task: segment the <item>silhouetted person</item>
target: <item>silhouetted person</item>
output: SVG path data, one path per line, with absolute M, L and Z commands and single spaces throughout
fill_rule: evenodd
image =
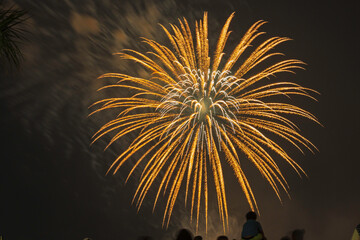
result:
M 303 240 L 304 238 L 305 230 L 304 230 L 297 229 L 293 231 L 292 234 L 292 240 Z
M 186 229 L 181 229 L 178 234 L 176 240 L 193 240 L 193 239 L 192 235 L 190 231 Z
M 260 223 L 256 221 L 257 216 L 255 212 L 254 212 L 251 211 L 246 214 L 246 218 L 247 220 L 243 226 L 241 237 L 242 237 L 242 240 L 266 240 L 263 230 Z
M 284 237 L 283 237 L 279 240 L 291 240 L 290 237 L 286 236 Z
M 141 236 L 136 240 L 151 240 L 153 239 L 149 236 Z
M 203 238 L 202 237 L 198 235 L 199 236 L 195 236 L 194 240 L 202 240 Z
M 228 237 L 223 235 L 222 235 L 218 237 L 217 240 L 228 240 Z

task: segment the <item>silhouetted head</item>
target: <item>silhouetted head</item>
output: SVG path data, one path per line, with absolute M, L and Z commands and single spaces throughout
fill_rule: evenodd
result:
M 303 240 L 304 238 L 305 230 L 302 229 L 300 230 L 301 229 L 297 229 L 293 231 L 292 234 L 292 240 Z
M 194 240 L 202 240 L 203 238 L 202 237 L 198 235 L 199 236 L 195 236 Z
M 246 219 L 248 220 L 252 219 L 250 220 L 256 220 L 257 216 L 255 212 L 251 211 L 246 214 Z
M 149 236 L 141 236 L 136 240 L 151 240 L 153 239 Z
M 283 237 L 279 240 L 291 240 L 290 237 L 286 236 L 284 237 Z
M 186 229 L 181 229 L 178 234 L 176 240 L 191 240 L 193 239 L 192 235 L 190 231 Z
M 228 237 L 223 235 L 222 235 L 218 237 L 217 240 L 228 240 Z

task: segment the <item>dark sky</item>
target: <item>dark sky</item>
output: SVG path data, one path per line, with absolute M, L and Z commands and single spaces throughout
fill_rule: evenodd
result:
M 294 39 L 279 48 L 289 57 L 300 59 L 307 63 L 306 70 L 288 76 L 293 81 L 321 92 L 317 102 L 299 99 L 297 103 L 316 115 L 324 126 L 319 126 L 309 121 L 299 121 L 301 132 L 319 148 L 319 152 L 302 155 L 289 147 L 290 152 L 306 171 L 309 177 L 300 179 L 286 164 L 282 168 L 290 185 L 291 200 L 284 193 L 282 205 L 264 180 L 252 168 L 248 171 L 261 211 L 260 221 L 270 240 L 279 239 L 295 229 L 305 229 L 305 239 L 350 239 L 355 226 L 360 223 L 360 170 L 359 152 L 360 140 L 360 104 L 358 68 L 359 62 L 359 4 L 355 1 L 268 1 L 262 0 L 180 1 L 174 0 L 154 1 L 136 0 L 132 1 L 58 0 L 37 1 L 15 0 L 16 5 L 29 11 L 30 19 L 28 23 L 29 42 L 24 44 L 25 60 L 17 73 L 5 74 L 2 68 L 0 86 L 0 125 L 2 138 L 0 168 L 0 233 L 6 240 L 37 239 L 81 239 L 89 237 L 95 240 L 134 239 L 142 235 L 151 235 L 158 239 L 171 239 L 179 228 L 186 227 L 193 230 L 194 226 L 188 222 L 189 214 L 179 199 L 168 231 L 161 228 L 161 210 L 151 214 L 152 202 L 146 202 L 138 215 L 131 201 L 136 179 L 124 186 L 124 179 L 129 167 L 125 167 L 118 174 L 105 176 L 107 168 L 117 154 L 123 151 L 132 136 L 124 139 L 112 148 L 104 153 L 105 141 L 100 141 L 90 147 L 90 138 L 104 121 L 109 120 L 111 116 L 99 116 L 87 118 L 89 105 L 103 96 L 95 91 L 106 83 L 95 78 L 106 72 L 122 72 L 133 67 L 110 54 L 125 48 L 141 49 L 139 43 L 142 36 L 162 42 L 165 38 L 158 24 L 176 23 L 178 17 L 186 17 L 191 24 L 202 16 L 204 10 L 209 12 L 209 41 L 215 41 L 222 25 L 230 14 L 235 11 L 236 15 L 230 28 L 233 32 L 231 39 L 238 40 L 250 25 L 260 19 L 269 21 L 262 29 L 267 32 L 267 36 L 285 36 Z M 248 207 L 238 186 L 229 180 L 230 239 L 238 238 Z M 208 239 L 212 239 L 221 234 L 215 208 L 210 210 L 210 228 Z

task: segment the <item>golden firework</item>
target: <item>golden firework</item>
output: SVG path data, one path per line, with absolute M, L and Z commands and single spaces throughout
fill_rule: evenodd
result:
M 283 188 L 288 195 L 288 185 L 276 162 L 270 153 L 280 156 L 299 174 L 304 171 L 270 136 L 277 136 L 289 142 L 301 150 L 301 146 L 311 150 L 316 147 L 298 132 L 298 127 L 285 115 L 296 115 L 307 118 L 318 123 L 317 119 L 309 112 L 291 104 L 278 102 L 267 102 L 269 97 L 281 95 L 300 95 L 313 98 L 309 93 L 315 91 L 290 82 L 275 82 L 268 79 L 282 72 L 292 72 L 298 68 L 302 69 L 304 62 L 294 59 L 282 60 L 254 74 L 248 74 L 250 70 L 270 57 L 283 54 L 269 51 L 290 38 L 273 37 L 263 42 L 241 63 L 238 59 L 255 39 L 265 33 L 257 31 L 266 21 L 258 21 L 247 31 L 225 62 L 221 62 L 224 56 L 223 50 L 230 34 L 228 28 L 234 14 L 230 15 L 222 29 L 212 59 L 209 54 L 207 13 L 203 13 L 205 17 L 196 24 L 194 37 L 186 19 L 179 20 L 179 26 L 171 25 L 172 33 L 163 26 L 162 27 L 171 43 L 173 50 L 154 41 L 143 38 L 150 50 L 145 54 L 129 49 L 117 54 L 123 59 L 134 61 L 146 69 L 152 77 L 144 78 L 118 73 L 106 73 L 99 78 L 119 78 L 118 83 L 101 88 L 118 87 L 136 90 L 135 94 L 130 97 L 108 98 L 94 103 L 98 108 L 91 114 L 109 109 L 120 109 L 118 117 L 104 125 L 94 136 L 94 141 L 111 132 L 115 132 L 108 146 L 127 134 L 135 131 L 138 135 L 127 149 L 117 157 L 109 169 L 115 174 L 124 163 L 132 158 L 139 151 L 142 155 L 135 163 L 127 179 L 140 164 L 143 168 L 134 198 L 139 209 L 156 178 L 160 181 L 155 199 L 154 209 L 161 193 L 168 196 L 162 224 L 169 224 L 175 202 L 181 187 L 185 187 L 185 203 L 190 196 L 191 202 L 191 218 L 196 213 L 197 229 L 201 202 L 205 211 L 205 222 L 207 227 L 208 197 L 208 177 L 212 175 L 215 185 L 219 214 L 225 231 L 228 221 L 228 215 L 225 186 L 223 174 L 223 164 L 227 163 L 231 166 L 251 208 L 257 209 L 255 198 L 241 165 L 240 151 L 254 164 L 271 186 L 280 200 L 279 188 Z

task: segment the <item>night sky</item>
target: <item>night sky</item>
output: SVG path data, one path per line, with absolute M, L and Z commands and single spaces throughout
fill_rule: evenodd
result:
M 259 219 L 269 240 L 275 240 L 287 235 L 294 229 L 305 229 L 305 239 L 350 239 L 356 225 L 360 223 L 360 160 L 359 155 L 360 137 L 359 50 L 359 2 L 322 1 L 208 0 L 119 1 L 71 0 L 62 1 L 54 0 L 39 1 L 15 0 L 16 7 L 28 10 L 30 17 L 27 23 L 28 39 L 22 46 L 25 59 L 18 71 L 8 73 L 1 67 L 0 74 L 1 157 L 0 164 L 0 234 L 5 240 L 40 239 L 58 240 L 90 238 L 94 240 L 136 239 L 140 236 L 149 235 L 157 239 L 173 239 L 179 229 L 185 227 L 193 231 L 195 226 L 189 223 L 189 209 L 184 208 L 183 197 L 179 196 L 170 225 L 167 230 L 161 227 L 163 209 L 159 208 L 152 214 L 152 197 L 146 201 L 138 214 L 131 201 L 137 181 L 136 177 L 124 184 L 131 162 L 115 175 L 105 175 L 108 168 L 117 155 L 125 149 L 134 136 L 129 135 L 104 152 L 107 137 L 90 146 L 91 137 L 102 124 L 111 119 L 111 113 L 89 117 L 89 105 L 105 95 L 95 91 L 108 82 L 95 79 L 103 73 L 114 72 L 141 73 L 139 69 L 111 54 L 125 48 L 144 50 L 140 42 L 140 37 L 146 37 L 168 45 L 165 35 L 158 24 L 177 23 L 178 17 L 186 17 L 193 28 L 194 19 L 200 19 L 206 10 L 209 14 L 209 40 L 214 44 L 224 22 L 232 12 L 236 12 L 230 28 L 233 32 L 229 40 L 228 52 L 254 22 L 261 19 L 269 22 L 261 30 L 267 32 L 266 37 L 283 36 L 293 39 L 277 48 L 289 58 L 297 58 L 307 63 L 306 70 L 298 70 L 295 75 L 279 75 L 278 80 L 288 80 L 319 91 L 318 102 L 302 98 L 294 98 L 293 103 L 310 111 L 319 119 L 323 127 L 303 119 L 297 119 L 302 134 L 313 142 L 320 150 L 314 154 L 308 151 L 303 155 L 291 146 L 284 144 L 287 150 L 309 175 L 301 179 L 288 165 L 279 163 L 290 186 L 291 200 L 282 192 L 282 204 L 266 182 L 250 164 L 244 166 L 253 187 L 259 206 L 261 215 Z M 230 220 L 229 239 L 239 239 L 244 216 L 249 209 L 240 188 L 229 170 L 226 178 Z M 217 213 L 216 198 L 212 199 L 210 212 L 208 240 L 222 234 Z M 198 234 L 204 235 L 203 227 Z M 127 94 L 118 90 L 117 94 Z

